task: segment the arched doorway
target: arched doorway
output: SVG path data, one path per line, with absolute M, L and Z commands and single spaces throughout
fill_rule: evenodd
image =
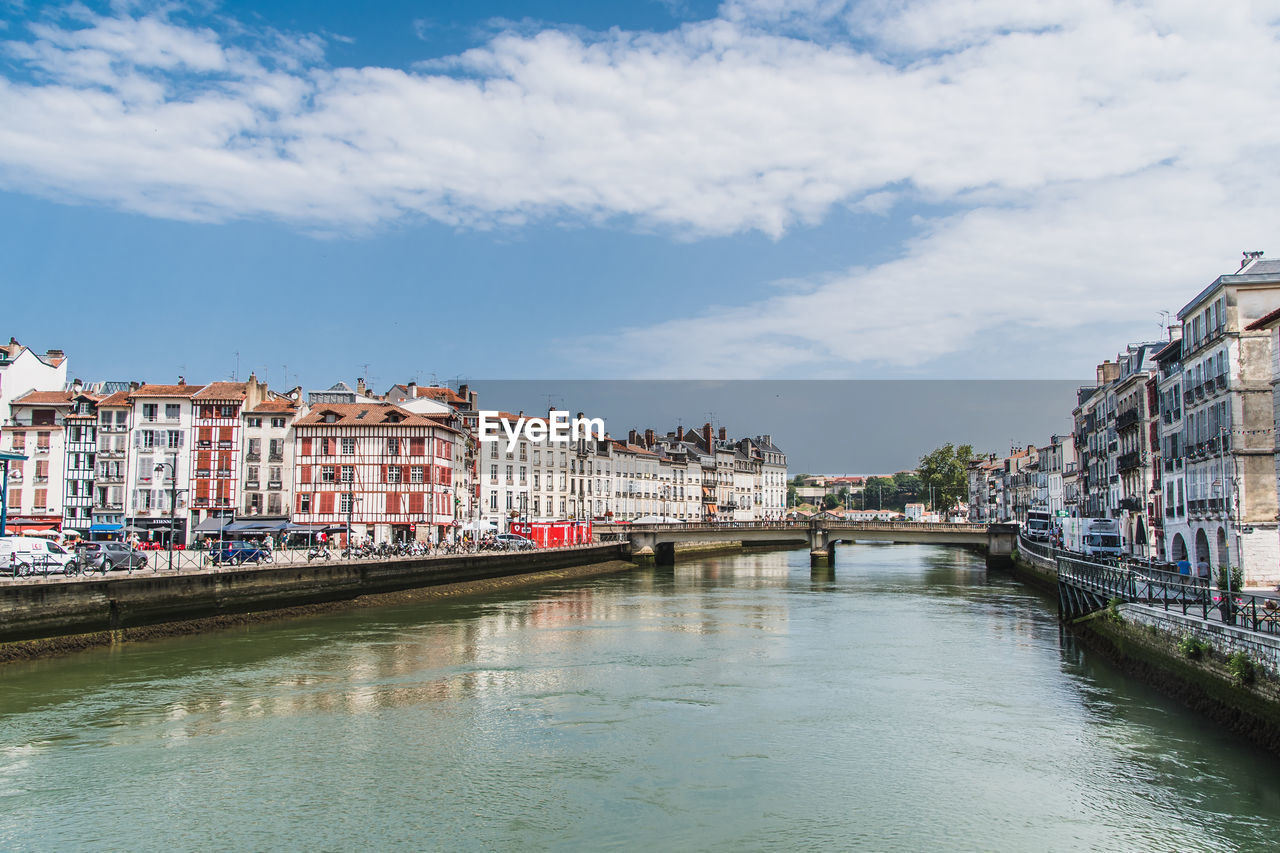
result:
M 1187 558 L 1187 549 L 1185 540 L 1180 532 L 1174 536 L 1171 547 L 1171 558 L 1175 563 Z
M 1207 565 L 1211 565 L 1211 557 L 1208 539 L 1203 528 L 1197 530 L 1195 538 L 1195 561 L 1197 566 L 1202 562 Z
M 1217 533 L 1218 567 L 1226 567 L 1230 565 L 1230 556 L 1227 541 L 1227 537 L 1224 528 L 1219 527 Z

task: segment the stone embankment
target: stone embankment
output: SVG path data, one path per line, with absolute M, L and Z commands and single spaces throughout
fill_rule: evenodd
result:
M 0 584 L 0 661 L 34 657 L 57 652 L 163 635 L 187 633 L 283 615 L 312 613 L 381 596 L 412 596 L 414 591 L 430 589 L 435 596 L 507 588 L 520 584 L 631 569 L 620 542 L 531 552 L 478 554 L 369 561 L 340 561 L 199 570 L 173 573 L 144 571 L 122 576 Z
M 1120 603 L 1066 624 L 1079 643 L 1105 657 L 1127 674 L 1136 677 L 1267 750 L 1280 755 L 1280 637 L 1207 620 L 1194 613 L 1130 602 Z M 1020 540 L 1014 559 L 1014 572 L 1022 579 L 1040 589 L 1057 593 L 1057 564 L 1039 545 Z M 1239 652 L 1248 658 L 1247 678 L 1231 668 L 1230 657 Z

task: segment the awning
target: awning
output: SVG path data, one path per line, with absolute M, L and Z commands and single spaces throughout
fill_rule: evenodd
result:
M 209 517 L 205 519 L 193 528 L 193 533 L 214 533 L 229 530 L 232 523 L 230 519 Z
M 284 521 L 258 520 L 243 520 L 230 523 L 224 529 L 228 532 L 237 532 L 274 533 L 286 529 L 288 523 Z
M 99 523 L 98 524 L 94 524 L 89 527 L 89 532 L 111 532 L 123 530 L 123 524 Z
M 8 524 L 7 529 L 8 535 L 17 535 L 41 533 L 51 532 L 55 530 L 55 526 L 50 524 L 20 524 Z

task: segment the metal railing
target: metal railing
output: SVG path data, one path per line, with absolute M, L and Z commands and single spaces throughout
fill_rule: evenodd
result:
M 1108 565 L 1060 555 L 1057 560 L 1059 580 L 1108 598 L 1171 610 L 1255 632 L 1280 636 L 1280 601 L 1272 597 L 1235 591 L 1228 595 L 1222 590 L 1212 588 L 1208 580 L 1160 570 L 1152 567 L 1136 568 L 1130 565 Z

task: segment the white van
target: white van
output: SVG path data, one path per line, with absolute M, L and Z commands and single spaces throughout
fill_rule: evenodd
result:
M 54 542 L 38 537 L 16 536 L 0 537 L 0 575 L 43 573 L 46 569 L 50 572 L 64 572 L 69 565 L 73 573 L 77 567 L 75 554 Z

